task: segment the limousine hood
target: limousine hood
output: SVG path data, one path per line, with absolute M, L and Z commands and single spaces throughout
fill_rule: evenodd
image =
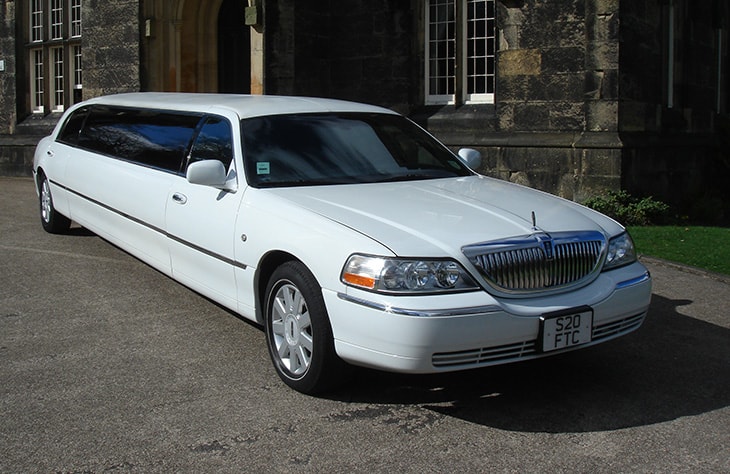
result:
M 544 193 L 496 179 L 479 176 L 468 177 L 404 182 L 271 189 L 271 191 L 299 206 L 357 231 L 377 241 L 399 256 L 440 257 L 459 254 L 464 245 L 526 235 L 533 233 L 532 213 L 534 212 L 537 227 L 545 232 L 599 230 L 609 237 L 623 230 L 616 222 L 602 215 L 571 202 Z

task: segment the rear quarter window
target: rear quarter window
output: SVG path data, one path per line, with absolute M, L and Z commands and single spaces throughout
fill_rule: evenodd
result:
M 57 141 L 73 145 L 78 144 L 79 135 L 89 111 L 89 107 L 83 107 L 72 112 L 65 122 L 57 137 Z

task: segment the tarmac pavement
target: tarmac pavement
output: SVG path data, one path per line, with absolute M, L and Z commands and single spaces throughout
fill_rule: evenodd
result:
M 628 336 L 602 345 L 546 359 L 439 376 L 404 376 L 359 369 L 349 385 L 327 397 L 313 398 L 296 393 L 281 383 L 270 364 L 262 330 L 175 282 L 84 229 L 76 227 L 67 235 L 47 235 L 41 228 L 32 180 L 0 177 L 0 473 L 61 472 L 443 472 L 730 472 L 730 279 L 655 260 L 644 259 L 654 278 L 653 306 L 642 328 Z

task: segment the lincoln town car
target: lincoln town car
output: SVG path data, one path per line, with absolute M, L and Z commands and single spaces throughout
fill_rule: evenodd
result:
M 475 149 L 452 151 L 408 118 L 383 108 L 338 100 L 294 97 L 163 93 L 134 93 L 95 98 L 72 106 L 63 115 L 51 135 L 39 141 L 33 164 L 42 227 L 50 233 L 64 233 L 73 221 L 204 296 L 262 326 L 276 374 L 293 389 L 310 394 L 334 388 L 353 365 L 404 373 L 439 373 L 528 360 L 595 345 L 630 333 L 641 326 L 650 304 L 651 276 L 637 258 L 630 234 L 616 221 L 571 201 L 477 173 L 482 157 Z

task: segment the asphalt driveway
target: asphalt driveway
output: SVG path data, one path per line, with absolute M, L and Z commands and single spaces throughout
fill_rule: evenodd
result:
M 730 472 L 730 280 L 649 260 L 655 287 L 651 311 L 642 329 L 629 336 L 594 348 L 542 360 L 442 376 L 401 376 L 358 369 L 351 384 L 328 397 L 314 398 L 295 393 L 280 382 L 269 362 L 262 331 L 161 274 L 80 227 L 63 236 L 46 235 L 38 222 L 36 197 L 31 179 L 0 179 L 0 472 L 291 472 L 556 472 Z

